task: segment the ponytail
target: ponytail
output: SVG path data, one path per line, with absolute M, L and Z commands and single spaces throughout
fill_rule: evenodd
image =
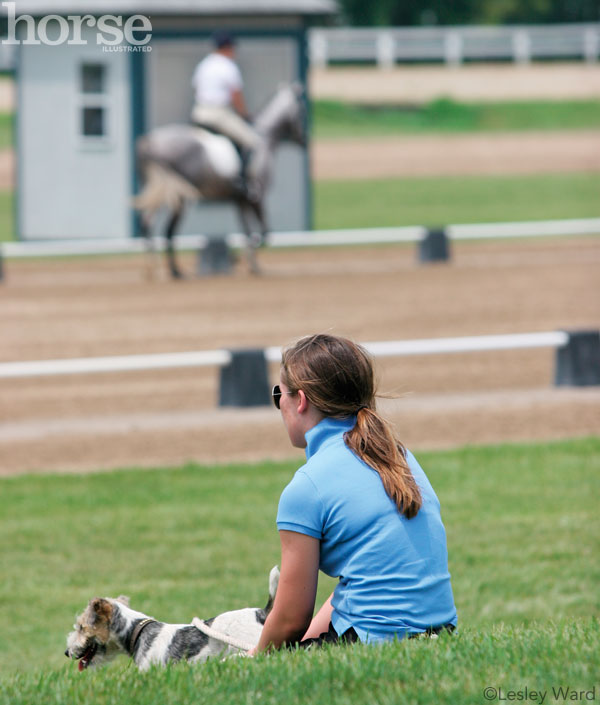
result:
M 408 519 L 415 517 L 422 506 L 421 494 L 407 462 L 405 448 L 396 440 L 388 423 L 369 407 L 363 406 L 358 409 L 356 426 L 345 434 L 345 443 L 360 459 L 378 472 L 386 492 L 395 503 L 401 513 Z

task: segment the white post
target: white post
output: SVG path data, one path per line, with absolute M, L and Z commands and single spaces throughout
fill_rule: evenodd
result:
M 389 33 L 385 32 L 377 34 L 376 42 L 377 64 L 380 69 L 389 69 L 393 68 L 395 61 L 395 49 L 393 36 Z
M 600 46 L 600 37 L 598 31 L 590 27 L 585 30 L 583 39 L 584 49 L 584 58 L 587 63 L 594 63 L 598 61 L 598 58 Z
M 315 68 L 324 68 L 327 66 L 328 54 L 327 40 L 324 34 L 315 30 L 314 29 L 310 36 L 309 48 L 310 60 L 311 66 Z
M 519 64 L 526 64 L 530 63 L 531 57 L 531 40 L 529 34 L 526 30 L 518 30 L 513 35 L 512 41 L 513 47 L 513 53 L 514 61 Z
M 456 66 L 461 64 L 462 60 L 462 54 L 463 44 L 462 39 L 459 33 L 455 31 L 450 31 L 444 34 L 444 50 L 445 60 L 448 65 Z

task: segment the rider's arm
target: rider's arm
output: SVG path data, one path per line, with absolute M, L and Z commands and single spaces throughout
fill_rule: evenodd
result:
M 314 609 L 318 578 L 320 547 L 319 539 L 291 531 L 280 530 L 281 548 L 281 567 L 279 583 L 273 607 L 265 623 L 258 646 L 256 650 L 261 651 L 273 648 L 278 648 L 285 643 L 294 643 L 302 638 L 310 624 Z
M 248 113 L 243 93 L 241 89 L 234 89 L 231 94 L 231 102 L 232 106 L 239 115 L 245 119 L 248 119 Z

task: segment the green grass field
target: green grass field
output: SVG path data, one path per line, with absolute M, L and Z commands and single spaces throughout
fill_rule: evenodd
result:
M 296 462 L 128 471 L 76 476 L 32 476 L 0 480 L 0 539 L 4 567 L 0 593 L 0 702 L 9 704 L 85 702 L 104 703 L 180 703 L 195 700 L 214 703 L 297 703 L 324 700 L 335 703 L 484 702 L 484 687 L 541 689 L 562 686 L 587 690 L 594 687 L 600 659 L 598 532 L 597 498 L 600 481 L 600 439 L 583 439 L 545 444 L 494 446 L 417 454 L 440 496 L 447 531 L 453 586 L 460 619 L 460 633 L 452 639 L 312 653 L 279 654 L 254 661 L 238 660 L 191 669 L 184 666 L 139 675 L 123 660 L 105 671 L 79 673 L 63 656 L 64 640 L 75 616 L 93 595 L 129 594 L 133 606 L 166 621 L 188 621 L 196 614 L 206 618 L 222 610 L 265 603 L 268 571 L 278 561 L 278 541 L 274 521 L 279 493 L 294 472 Z M 335 582 L 326 578 L 319 587 L 322 600 Z
M 573 129 L 596 129 L 600 127 L 600 100 L 574 101 L 533 101 L 482 103 L 462 103 L 442 98 L 424 105 L 416 106 L 372 106 L 352 104 L 336 101 L 315 101 L 312 105 L 312 135 L 317 138 L 356 137 L 410 134 L 436 132 L 440 133 L 498 131 L 556 130 Z
M 5 149 L 13 146 L 13 137 L 14 117 L 12 113 L 0 112 L 0 149 Z
M 10 192 L 0 190 L 0 242 L 14 240 L 14 198 L 12 193 Z
M 377 180 L 338 180 L 315 182 L 314 188 L 315 229 L 378 227 L 412 225 L 442 225 L 446 224 L 596 217 L 600 216 L 600 174 L 596 173 L 554 174 L 507 176 L 477 176 L 387 179 Z
M 12 192 L 0 190 L 0 242 L 7 241 L 12 241 L 14 238 L 14 216 L 13 205 L 14 201 Z M 4 113 L 0 112 L 0 150 L 12 147 L 13 143 L 13 124 L 14 118 L 12 113 Z
M 475 222 L 504 222 L 561 218 L 600 217 L 600 173 L 572 173 L 519 176 L 482 176 L 343 181 L 323 181 L 314 183 L 314 228 L 321 229 L 401 226 L 406 225 L 438 225 Z M 0 192 L 0 242 L 13 240 L 13 194 Z
M 60 705 L 91 702 L 95 705 L 182 705 L 186 703 L 209 703 L 218 705 L 267 704 L 398 705 L 402 703 L 449 704 L 500 702 L 510 700 L 556 703 L 573 702 L 573 694 L 580 702 L 597 701 L 599 695 L 598 674 L 600 667 L 600 626 L 597 620 L 587 619 L 526 627 L 495 627 L 479 631 L 467 629 L 453 637 L 430 642 L 416 641 L 373 647 L 358 645 L 342 650 L 282 653 L 255 659 L 240 659 L 223 662 L 213 661 L 197 667 L 181 665 L 142 674 L 122 664 L 103 671 L 79 673 L 75 669 L 45 670 L 31 675 L 19 674 L 0 682 L 0 702 L 4 705 L 29 704 Z

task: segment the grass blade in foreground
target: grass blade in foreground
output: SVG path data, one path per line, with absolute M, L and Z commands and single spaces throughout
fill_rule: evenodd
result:
M 214 661 L 197 668 L 179 665 L 142 674 L 133 669 L 115 668 L 81 674 L 74 670 L 45 671 L 9 677 L 0 687 L 0 702 L 15 705 L 42 702 L 46 705 L 86 702 L 102 705 L 125 703 L 129 705 L 177 705 L 194 702 L 227 705 L 242 703 L 288 704 L 315 703 L 366 705 L 396 705 L 400 703 L 448 704 L 498 702 L 509 700 L 540 701 L 543 693 L 545 703 L 570 702 L 573 693 L 599 694 L 596 678 L 600 670 L 600 626 L 597 620 L 588 619 L 525 627 L 498 627 L 475 631 L 470 630 L 437 640 L 408 641 L 375 647 L 355 646 L 309 652 L 280 653 L 254 660 L 241 658 L 224 662 Z

